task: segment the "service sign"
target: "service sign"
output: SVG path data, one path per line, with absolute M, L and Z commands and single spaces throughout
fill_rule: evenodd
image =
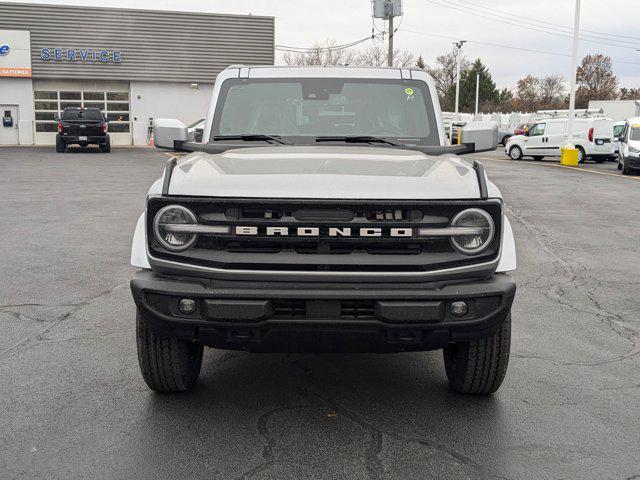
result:
M 47 48 L 43 48 L 40 52 L 40 58 L 45 61 L 81 62 L 96 63 L 122 63 L 122 58 L 121 51 L 115 50 L 91 49 Z
M 32 76 L 30 35 L 30 31 L 4 30 L 0 30 L 0 77 L 26 77 L 28 78 Z

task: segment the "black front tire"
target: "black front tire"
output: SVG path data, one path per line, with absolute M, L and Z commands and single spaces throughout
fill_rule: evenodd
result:
M 523 158 L 523 154 L 522 150 L 519 146 L 515 145 L 510 148 L 509 153 L 509 157 L 513 160 L 519 160 Z
M 110 153 L 110 138 L 108 135 L 106 141 L 104 144 L 100 144 L 100 149 L 105 153 Z
M 66 145 L 62 139 L 61 140 L 60 136 L 56 136 L 56 152 L 59 153 L 64 153 L 66 149 Z
M 187 340 L 157 335 L 148 328 L 142 317 L 138 311 L 136 334 L 139 365 L 144 379 L 150 389 L 163 393 L 184 392 L 189 390 L 195 385 L 200 373 L 203 355 L 203 344 Z
M 511 334 L 511 318 L 510 313 L 507 318 L 496 333 L 489 337 L 448 345 L 443 351 L 446 374 L 452 389 L 460 393 L 467 394 L 487 395 L 496 392 L 504 380 L 509 359 Z

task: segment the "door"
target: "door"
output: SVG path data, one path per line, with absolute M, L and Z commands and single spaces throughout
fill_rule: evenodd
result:
M 524 155 L 532 156 L 543 155 L 546 147 L 546 136 L 545 138 L 546 123 L 535 123 L 529 130 L 526 137 L 523 139 Z
M 19 145 L 18 124 L 18 108 L 14 105 L 0 105 L 0 114 L 2 118 L 2 122 L 0 125 L 0 145 Z
M 545 134 L 546 139 L 543 143 L 545 147 L 544 155 L 551 156 L 560 156 L 561 151 L 561 147 L 567 143 L 568 125 L 568 121 L 552 121 L 547 123 Z

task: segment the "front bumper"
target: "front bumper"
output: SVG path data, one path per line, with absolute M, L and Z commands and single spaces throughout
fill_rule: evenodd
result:
M 150 328 L 161 335 L 197 340 L 208 346 L 225 349 L 278 352 L 313 351 L 370 352 L 417 351 L 439 349 L 453 342 L 466 341 L 491 335 L 508 317 L 517 287 L 507 274 L 495 274 L 490 279 L 412 284 L 402 283 L 385 284 L 257 282 L 221 281 L 201 278 L 162 276 L 147 269 L 136 273 L 131 282 L 131 288 L 138 310 Z M 461 300 L 467 302 L 470 311 L 460 319 L 450 314 L 450 303 Z M 196 299 L 197 309 L 192 315 L 182 315 L 178 309 L 178 303 L 183 298 Z
M 640 169 L 640 154 L 629 154 L 624 157 L 624 162 L 628 168 L 635 169 Z

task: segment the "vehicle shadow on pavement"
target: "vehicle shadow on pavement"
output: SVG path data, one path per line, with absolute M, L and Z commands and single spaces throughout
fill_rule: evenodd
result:
M 263 471 L 267 478 L 361 478 L 365 470 L 369 478 L 378 478 L 381 472 L 395 471 L 395 477 L 406 477 L 421 471 L 421 478 L 438 478 L 434 465 L 467 478 L 484 478 L 494 468 L 481 465 L 477 458 L 495 459 L 500 453 L 491 449 L 511 436 L 503 419 L 504 412 L 498 396 L 482 397 L 462 396 L 450 390 L 446 381 L 440 352 L 389 355 L 359 354 L 254 354 L 209 350 L 206 354 L 200 381 L 192 392 L 179 395 L 150 394 L 138 441 L 141 458 L 157 457 L 162 464 L 169 445 L 179 445 L 188 451 L 216 452 L 216 459 L 210 459 L 224 478 L 250 478 Z M 496 442 L 486 442 L 486 435 L 496 438 Z M 175 461 L 176 451 L 167 456 Z

